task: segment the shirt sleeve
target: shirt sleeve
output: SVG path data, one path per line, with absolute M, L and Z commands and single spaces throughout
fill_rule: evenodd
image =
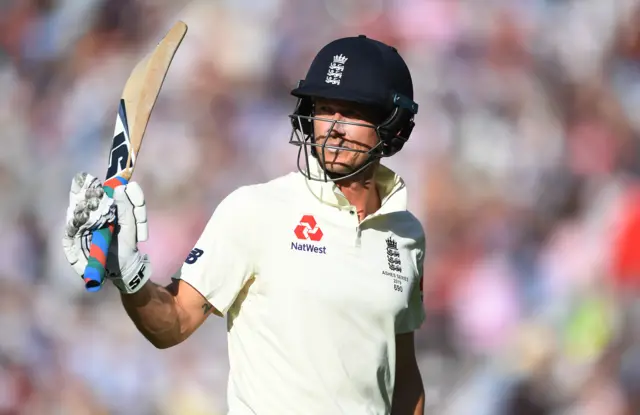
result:
M 396 318 L 396 334 L 408 333 L 416 330 L 420 328 L 426 317 L 424 308 L 423 297 L 424 253 L 424 242 L 421 242 L 421 248 L 417 251 L 416 260 L 416 276 L 411 285 L 411 290 L 409 296 L 407 308 L 401 311 Z
M 172 278 L 183 280 L 192 286 L 204 296 L 221 314 L 225 315 L 246 283 L 256 273 L 255 232 L 251 232 L 254 221 L 253 206 L 249 197 L 250 188 L 244 187 L 238 189 L 231 193 L 216 207 L 203 232 L 186 258 L 178 273 Z

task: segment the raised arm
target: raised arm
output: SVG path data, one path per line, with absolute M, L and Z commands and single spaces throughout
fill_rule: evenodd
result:
M 156 347 L 160 349 L 168 348 L 180 343 L 189 337 L 205 320 L 213 312 L 219 314 L 209 302 L 195 289 L 187 283 L 181 280 L 174 279 L 166 288 L 149 280 L 136 294 L 121 294 L 122 303 L 127 313 L 139 331 Z
M 138 251 L 138 243 L 148 239 L 147 219 L 144 195 L 139 185 L 134 182 L 116 188 L 112 199 L 108 198 L 101 189 L 100 181 L 86 173 L 75 176 L 72 186 L 63 246 L 65 254 L 73 269 L 82 276 L 87 263 L 90 243 L 87 239 L 93 229 L 117 218 L 117 224 L 114 239 L 108 249 L 106 264 L 106 277 L 120 290 L 122 303 L 127 313 L 139 331 L 156 347 L 164 349 L 180 343 L 189 337 L 203 322 L 212 313 L 222 316 L 231 306 L 240 290 L 254 273 L 254 246 L 244 239 L 245 231 L 242 226 L 252 226 L 245 207 L 253 205 L 244 198 L 245 192 L 235 191 L 219 204 L 200 237 L 169 285 L 163 286 L 151 281 L 152 267 L 150 259 Z

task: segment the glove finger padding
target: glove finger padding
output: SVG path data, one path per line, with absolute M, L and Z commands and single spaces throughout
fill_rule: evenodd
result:
M 68 261 L 74 270 L 78 275 L 83 276 L 86 267 L 89 254 L 90 238 L 90 233 L 87 227 L 87 221 L 89 221 L 90 214 L 87 210 L 87 205 L 86 192 L 96 189 L 101 188 L 101 184 L 99 180 L 90 174 L 85 172 L 80 172 L 73 177 L 70 188 L 69 197 L 69 203 L 66 214 L 66 224 L 62 243 L 64 253 Z
M 75 175 L 72 181 L 69 196 L 69 204 L 66 215 L 66 224 L 65 231 L 66 235 L 72 238 L 83 234 L 89 230 L 93 231 L 102 227 L 107 223 L 115 220 L 115 205 L 113 200 L 106 195 L 102 189 L 102 183 L 95 177 L 87 173 L 82 172 Z
M 136 234 L 135 238 L 136 242 L 145 242 L 148 238 L 148 227 L 146 205 L 143 190 L 137 182 L 132 182 L 127 185 L 116 189 L 114 193 L 114 199 L 117 206 L 118 214 L 118 221 L 121 226 L 130 226 L 135 224 Z M 126 213 L 123 217 L 121 211 Z
M 148 237 L 148 232 L 146 206 L 143 192 L 138 183 L 132 182 L 124 186 L 120 186 L 114 190 L 113 198 L 117 209 L 117 221 L 115 243 L 111 244 L 107 260 L 107 268 L 110 273 L 110 277 L 119 289 L 126 293 L 135 292 L 149 277 L 151 270 L 148 258 L 140 254 L 137 245 L 138 241 L 145 241 Z
M 70 237 L 65 233 L 62 240 L 63 250 L 66 257 L 75 272 L 82 277 L 84 273 L 88 260 L 88 250 L 85 252 L 82 246 L 84 237 L 80 236 L 74 237 Z

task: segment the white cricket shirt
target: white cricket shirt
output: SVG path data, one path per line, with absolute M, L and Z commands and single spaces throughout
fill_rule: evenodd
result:
M 395 376 L 395 335 L 418 329 L 425 317 L 420 291 L 425 245 L 424 233 L 420 223 L 407 209 L 407 193 L 402 179 L 382 165 L 376 178 L 383 204 L 379 210 L 359 223 L 357 213 L 333 183 L 309 181 L 297 171 L 262 184 L 240 187 L 219 204 L 189 257 L 176 277 L 188 282 L 227 318 L 230 371 L 228 386 L 229 415 L 339 415 L 382 415 L 390 412 Z

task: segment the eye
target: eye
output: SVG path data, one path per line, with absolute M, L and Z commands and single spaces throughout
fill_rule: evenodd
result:
M 326 105 L 322 105 L 317 107 L 316 108 L 316 113 L 322 115 L 331 115 L 335 114 L 335 110 L 331 107 Z
M 345 109 L 342 111 L 341 111 L 344 116 L 348 118 L 359 118 L 361 117 L 361 113 L 355 110 L 351 110 Z

